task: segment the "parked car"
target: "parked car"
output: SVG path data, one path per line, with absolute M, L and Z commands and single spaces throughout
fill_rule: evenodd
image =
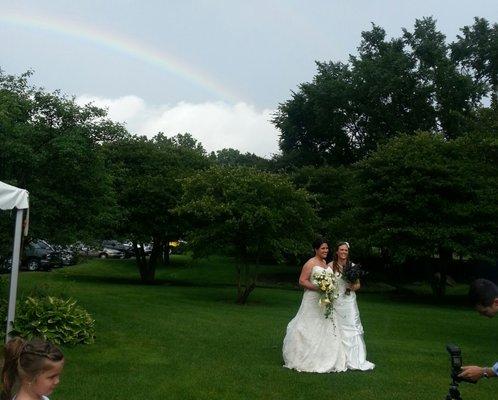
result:
M 54 267 L 62 265 L 61 255 L 49 244 L 45 241 L 40 239 L 33 239 L 25 244 L 24 249 L 22 264 L 27 270 L 32 271 L 43 270 L 47 271 Z
M 107 249 L 111 249 L 120 251 L 124 254 L 125 258 L 128 258 L 136 255 L 135 254 L 133 247 L 129 244 L 125 244 L 120 242 L 116 240 L 104 240 L 102 243 L 102 248 Z
M 184 253 L 187 242 L 181 239 L 180 239 L 176 241 L 170 241 L 169 244 L 170 250 L 170 254 L 180 254 Z
M 0 256 L 0 271 L 3 272 L 8 272 L 11 270 L 12 262 L 12 258 L 9 254 L 9 256 Z
M 125 253 L 123 251 L 105 247 L 100 251 L 98 256 L 101 258 L 118 258 L 122 259 L 126 257 Z
M 148 243 L 145 243 L 143 244 L 144 248 L 144 252 L 146 256 L 150 255 L 152 251 L 152 244 Z M 139 242 L 137 245 L 138 248 L 141 248 L 141 244 Z
M 31 271 L 37 271 L 41 270 L 48 271 L 53 268 L 64 265 L 61 257 L 61 253 L 58 251 L 51 245 L 45 241 L 40 239 L 30 239 L 25 244 L 21 254 L 20 267 L 21 269 L 25 269 Z M 11 254 L 3 258 L 1 265 L 3 270 L 10 271 L 12 267 L 12 256 Z
M 74 250 L 73 250 L 72 246 L 54 246 L 54 247 L 58 253 L 59 252 L 61 260 L 61 265 L 59 266 L 65 266 L 74 265 L 77 263 L 78 259 L 78 253 Z
M 72 251 L 76 253 L 77 255 L 82 256 L 98 257 L 100 252 L 99 253 L 98 247 L 96 248 L 90 245 L 86 244 L 82 242 L 77 242 L 71 245 L 71 247 Z
M 45 241 L 40 239 L 31 239 L 25 243 L 23 251 L 21 255 L 21 268 L 31 271 L 35 271 L 42 270 L 47 271 L 54 267 L 63 265 L 62 264 L 60 253 L 54 249 L 55 248 Z M 12 258 L 10 255 L 4 262 L 4 266 L 10 271 L 12 263 Z

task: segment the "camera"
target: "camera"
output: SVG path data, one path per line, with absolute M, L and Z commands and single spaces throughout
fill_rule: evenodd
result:
M 461 366 L 462 368 L 462 360 L 461 349 L 457 346 L 453 344 L 446 344 L 446 348 L 450 356 L 451 370 L 451 377 L 453 381 L 458 382 L 463 382 L 476 383 L 476 382 L 467 378 L 463 378 L 458 376 L 462 371 Z
M 452 380 L 449 387 L 448 393 L 445 399 L 448 400 L 462 400 L 460 393 L 458 388 L 459 382 L 463 382 L 476 383 L 475 381 L 457 376 L 462 372 L 462 358 L 461 351 L 459 347 L 453 344 L 447 344 L 446 348 L 450 356 L 451 370 L 451 376 Z

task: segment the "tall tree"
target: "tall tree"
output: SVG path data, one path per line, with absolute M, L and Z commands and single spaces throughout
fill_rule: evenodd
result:
M 154 281 L 156 268 L 169 253 L 168 242 L 180 238 L 185 227 L 181 219 L 172 211 L 179 203 L 182 193 L 180 180 L 196 170 L 206 168 L 209 163 L 202 146 L 187 134 L 169 138 L 161 133 L 151 139 L 133 136 L 105 145 L 107 163 L 113 177 L 113 184 L 117 197 L 117 201 L 122 214 L 117 232 L 120 236 L 132 239 L 137 255 L 137 263 L 142 281 L 149 284 Z M 153 244 L 152 253 L 149 259 L 145 257 L 143 244 L 152 240 Z
M 483 45 L 476 50 L 468 48 L 474 39 L 471 29 L 467 31 L 468 41 L 462 39 L 454 46 L 453 55 L 460 49 L 459 56 L 452 57 L 451 45 L 446 43 L 446 38 L 437 28 L 434 18 L 424 18 L 416 21 L 412 33 L 405 28 L 401 37 L 388 40 L 384 29 L 373 24 L 372 30 L 363 33 L 357 56 L 351 56 L 347 64 L 334 62 L 317 63 L 318 72 L 311 82 L 299 85 L 299 90 L 292 94 L 291 99 L 279 105 L 273 121 L 280 131 L 281 160 L 288 165 L 327 165 L 332 166 L 349 165 L 361 159 L 382 144 L 402 133 L 413 135 L 420 130 L 441 134 L 448 139 L 460 137 L 475 126 L 478 120 L 476 114 L 481 112 L 482 101 L 487 92 L 482 80 L 472 78 L 480 74 L 489 77 L 493 72 L 493 62 L 484 63 L 472 62 L 473 58 L 481 60 L 493 54 L 495 44 L 490 44 L 495 34 L 490 28 L 485 32 L 487 47 Z
M 420 82 L 428 91 L 436 118 L 436 125 L 431 130 L 442 133 L 446 138 L 456 138 L 467 132 L 472 123 L 474 112 L 479 105 L 480 101 L 485 94 L 481 85 L 474 83 L 469 73 L 459 70 L 457 65 L 451 58 L 450 45 L 446 43 L 446 36 L 437 30 L 436 21 L 432 18 L 424 18 L 420 20 L 416 20 L 413 32 L 403 29 L 403 37 L 417 64 L 415 71 Z M 423 126 L 417 130 L 426 130 Z
M 354 144 L 348 129 L 351 93 L 351 72 L 349 66 L 341 63 L 317 63 L 318 73 L 314 78 L 313 82 L 300 84 L 298 92 L 293 93 L 291 99 L 279 105 L 273 121 L 276 126 L 281 132 L 279 144 L 283 154 L 284 162 L 290 165 L 335 165 L 348 164 L 356 159 L 356 153 Z
M 487 95 L 491 95 L 492 102 L 497 109 L 498 105 L 498 24 L 494 23 L 492 26 L 486 19 L 476 17 L 472 26 L 466 26 L 461 29 L 462 35 L 458 35 L 458 40 L 452 44 L 452 59 L 458 63 L 461 68 L 473 76 L 475 83 L 482 84 Z
M 30 72 L 19 77 L 6 75 L 0 72 L 0 179 L 29 190 L 31 206 L 31 231 L 33 236 L 42 237 L 58 243 L 69 243 L 77 239 L 94 237 L 104 225 L 111 223 L 115 209 L 113 194 L 100 150 L 100 144 L 104 141 L 128 135 L 124 128 L 107 120 L 105 111 L 91 105 L 79 106 L 73 100 L 57 92 L 49 93 L 42 89 L 30 86 L 29 81 Z

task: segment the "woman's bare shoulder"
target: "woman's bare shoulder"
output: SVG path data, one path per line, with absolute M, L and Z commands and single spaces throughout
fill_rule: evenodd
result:
M 315 258 L 313 257 L 309 259 L 308 260 L 303 266 L 304 269 L 304 267 L 308 267 L 312 266 L 317 265 L 317 262 Z

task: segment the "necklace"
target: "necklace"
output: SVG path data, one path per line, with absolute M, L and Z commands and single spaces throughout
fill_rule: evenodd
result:
M 342 273 L 344 269 L 345 265 L 342 264 L 337 261 L 336 263 L 337 267 L 337 272 Z
M 315 257 L 315 258 L 318 262 L 319 266 L 327 266 L 327 265 L 326 261 L 322 258 Z

